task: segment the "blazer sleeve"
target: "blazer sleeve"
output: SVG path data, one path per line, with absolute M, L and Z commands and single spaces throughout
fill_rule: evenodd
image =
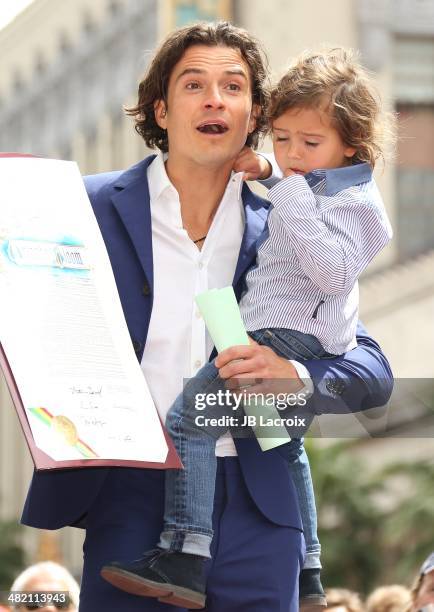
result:
M 359 321 L 356 334 L 357 347 L 341 356 L 331 359 L 311 360 L 303 362 L 310 374 L 314 385 L 314 392 L 306 407 L 310 414 L 342 414 L 367 410 L 376 407 L 385 405 L 390 398 L 393 388 L 393 376 L 390 365 L 379 345 L 367 332 L 363 325 Z

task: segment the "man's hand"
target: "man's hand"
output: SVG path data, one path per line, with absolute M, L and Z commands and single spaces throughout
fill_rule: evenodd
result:
M 250 345 L 235 346 L 222 351 L 215 360 L 215 364 L 219 371 L 220 377 L 226 380 L 226 387 L 233 391 L 239 390 L 249 386 L 249 392 L 278 395 L 279 393 L 290 394 L 297 394 L 305 385 L 300 379 L 294 366 L 286 359 L 279 357 L 271 348 L 260 345 L 250 339 Z
M 241 151 L 235 160 L 233 168 L 234 172 L 244 172 L 243 180 L 263 180 L 269 178 L 272 173 L 272 168 L 270 163 L 262 156 L 257 154 L 249 147 L 245 146 Z

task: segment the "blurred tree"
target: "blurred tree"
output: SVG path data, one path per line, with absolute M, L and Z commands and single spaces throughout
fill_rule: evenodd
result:
M 434 460 L 414 463 L 396 463 L 373 473 L 367 470 L 363 461 L 354 455 L 355 442 L 340 442 L 321 449 L 311 440 L 306 440 L 315 490 L 318 513 L 319 535 L 322 546 L 323 582 L 326 587 L 346 587 L 365 594 L 380 584 L 395 582 L 410 583 L 423 560 L 434 547 Z
M 25 556 L 23 548 L 21 547 L 19 539 L 21 528 L 15 521 L 0 522 L 0 590 L 8 590 L 17 574 L 22 570 L 25 565 Z
M 382 512 L 375 503 L 375 496 L 381 489 L 382 484 L 369 476 L 364 467 L 362 462 L 351 454 L 351 444 L 339 443 L 320 449 L 308 440 L 308 453 L 310 461 L 318 511 L 319 535 L 322 547 L 323 580 L 327 587 L 344 587 L 362 592 L 367 591 L 374 582 L 381 569 L 381 556 L 376 549 L 381 533 L 383 516 Z
M 384 528 L 383 536 L 385 557 L 388 561 L 386 565 L 390 569 L 394 567 L 395 580 L 407 583 L 416 575 L 422 562 L 434 549 L 434 457 L 433 459 L 410 464 L 402 462 L 396 463 L 384 469 L 381 474 L 390 490 L 390 495 L 395 495 L 400 499 L 388 516 Z

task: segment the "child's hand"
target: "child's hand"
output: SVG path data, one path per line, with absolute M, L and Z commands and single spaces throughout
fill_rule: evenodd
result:
M 251 148 L 246 146 L 241 151 L 235 160 L 233 168 L 234 172 L 244 172 L 243 180 L 263 180 L 269 177 L 272 173 L 272 169 L 270 163 L 262 156 L 254 152 Z

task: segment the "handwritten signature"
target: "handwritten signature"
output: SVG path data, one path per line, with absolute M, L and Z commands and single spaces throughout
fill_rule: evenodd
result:
M 93 388 L 93 387 L 89 385 L 83 388 L 75 386 L 70 387 L 70 390 L 73 395 L 75 394 L 96 395 L 102 396 L 102 386 L 98 388 Z

